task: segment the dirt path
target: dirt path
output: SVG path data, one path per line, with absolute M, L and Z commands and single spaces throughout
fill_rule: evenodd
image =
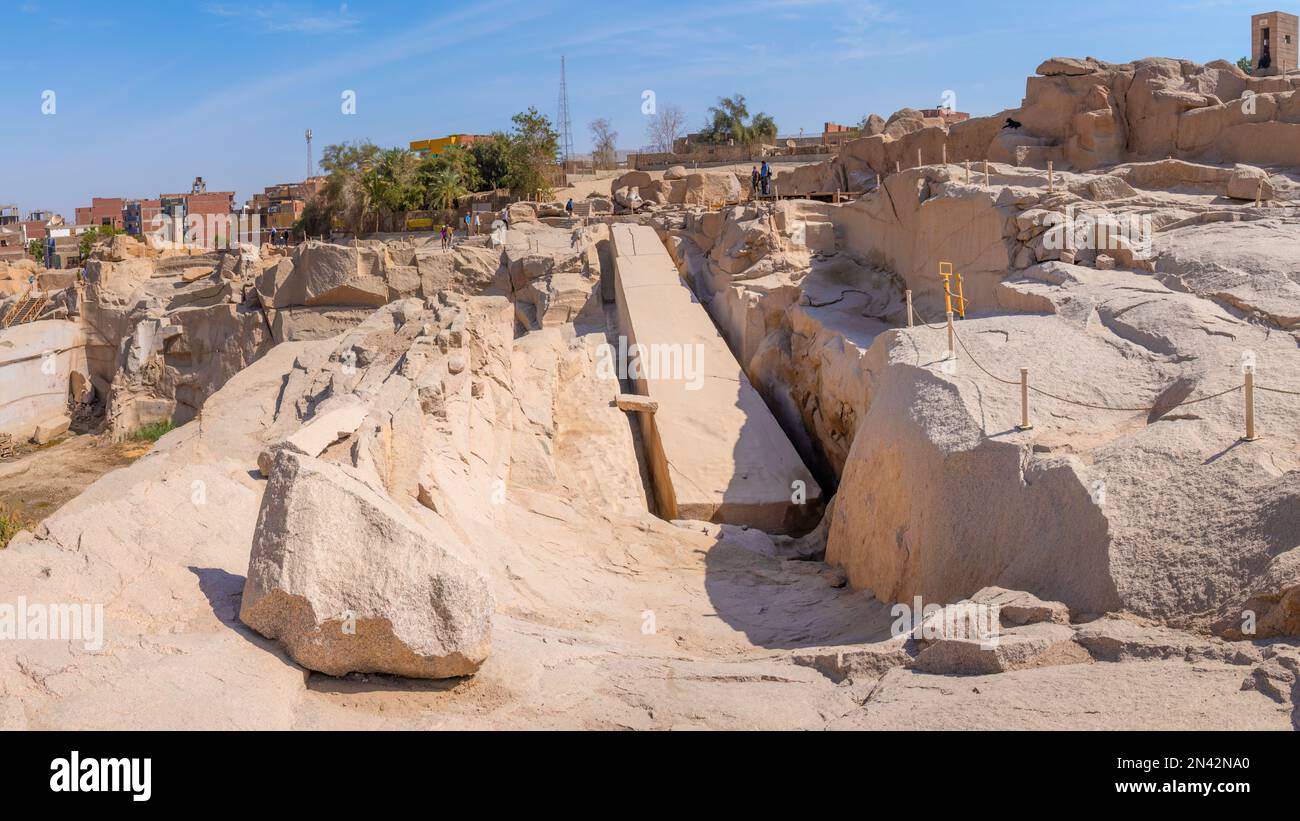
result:
M 52 514 L 102 476 L 112 471 L 130 464 L 151 450 L 151 443 L 139 441 L 112 443 L 97 436 L 79 435 L 20 454 L 17 458 L 0 461 L 0 507 L 15 510 L 27 523 L 36 524 Z

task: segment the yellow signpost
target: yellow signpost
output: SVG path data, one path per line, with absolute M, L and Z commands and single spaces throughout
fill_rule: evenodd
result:
M 954 319 L 954 296 L 957 302 L 956 310 L 964 320 L 966 316 L 967 301 L 964 296 L 963 282 L 960 273 L 954 272 L 954 267 L 951 263 L 941 262 L 939 272 L 943 282 L 946 306 L 948 338 L 948 359 L 955 359 L 955 331 L 953 323 Z M 954 295 L 952 288 L 954 277 L 957 291 Z

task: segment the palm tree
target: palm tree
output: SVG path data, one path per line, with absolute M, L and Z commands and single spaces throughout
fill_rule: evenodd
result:
M 445 168 L 434 174 L 430 180 L 427 191 L 430 207 L 446 210 L 454 208 L 458 200 L 470 193 L 463 183 L 460 174 L 451 168 Z
M 376 166 L 381 150 L 372 143 L 365 141 L 326 146 L 320 164 L 329 176 L 324 195 L 325 219 L 332 222 L 334 214 L 339 215 L 355 236 L 359 235 L 365 219 L 372 211 L 373 201 L 373 185 L 367 185 L 367 178 Z

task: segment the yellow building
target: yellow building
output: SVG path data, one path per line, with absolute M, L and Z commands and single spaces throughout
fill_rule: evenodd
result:
M 443 138 L 414 141 L 410 143 L 410 150 L 424 157 L 440 155 L 447 147 L 452 146 L 467 147 L 478 141 L 490 140 L 490 136 L 464 134 L 455 134 Z

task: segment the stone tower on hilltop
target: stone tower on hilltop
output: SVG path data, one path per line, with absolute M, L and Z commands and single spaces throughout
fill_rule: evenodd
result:
M 1296 71 L 1300 66 L 1300 18 L 1291 14 L 1276 11 L 1252 16 L 1252 63 L 1254 76 L 1273 76 Z

